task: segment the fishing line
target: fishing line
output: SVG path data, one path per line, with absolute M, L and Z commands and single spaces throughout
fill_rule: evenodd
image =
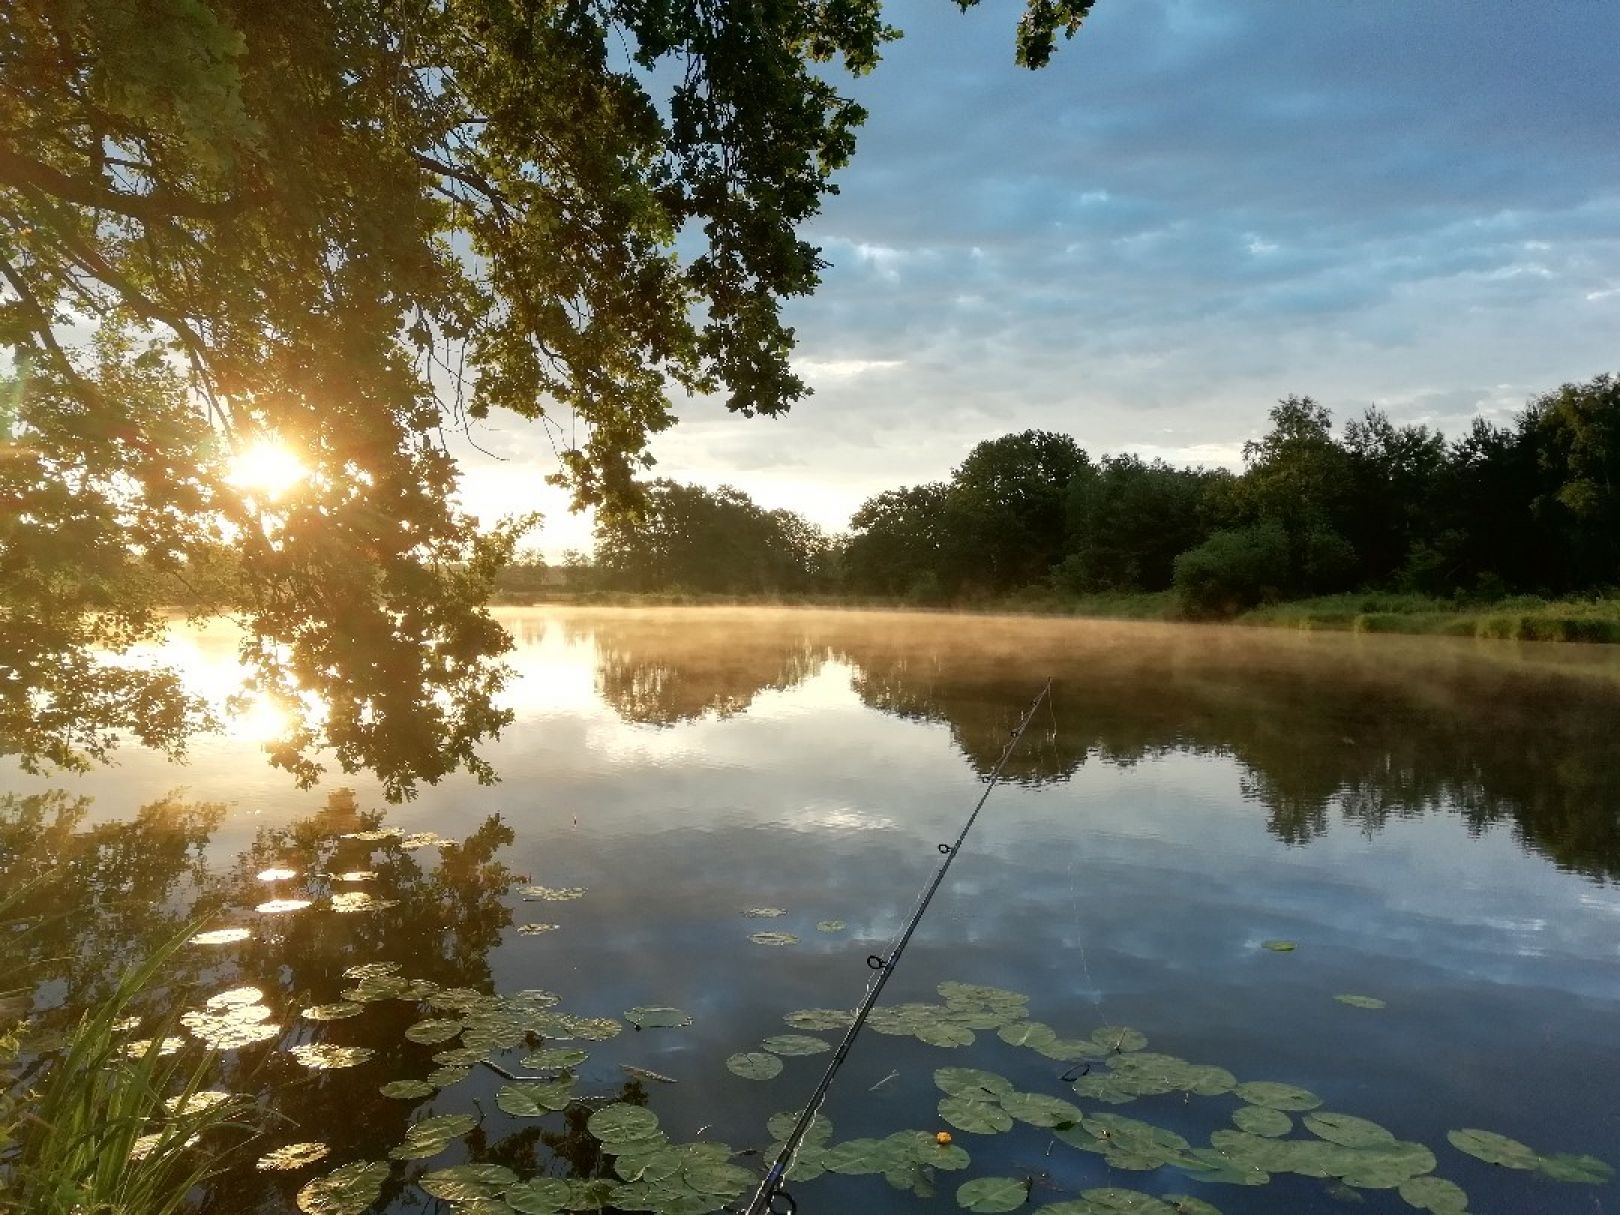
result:
M 867 957 L 867 965 L 876 972 L 851 1023 L 819 1083 L 777 1155 L 754 1198 L 745 1209 L 745 1215 L 791 1215 L 798 1207 L 782 1187 L 787 1173 L 834 1080 L 939 887 L 989 797 L 1001 779 L 1003 771 L 1043 701 L 1049 701 L 1052 681 L 1049 677 L 1012 732 L 989 776 L 984 790 L 953 843 L 940 843 L 937 848 L 943 858 L 930 883 L 923 891 L 903 929 L 886 956 L 874 954 Z M 773 1205 L 780 1198 L 786 1206 Z

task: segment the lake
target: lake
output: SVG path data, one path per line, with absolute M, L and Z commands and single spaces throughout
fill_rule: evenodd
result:
M 29 903 L 41 926 L 25 947 L 50 976 L 36 994 L 44 1026 L 59 1025 L 194 914 L 219 938 L 183 948 L 131 1037 L 211 1035 L 226 1050 L 218 1088 L 252 1095 L 272 1115 L 203 1202 L 209 1212 L 293 1212 L 299 1190 L 341 1164 L 375 1161 L 376 1211 L 434 1209 L 421 1178 L 469 1161 L 498 1167 L 429 1182 L 464 1212 L 552 1211 L 606 1191 L 512 1182 L 612 1174 L 614 1157 L 643 1165 L 622 1201 L 661 1211 L 711 1210 L 763 1169 L 771 1115 L 800 1108 L 826 1067 L 839 1016 L 852 1006 L 974 803 L 1016 722 L 1047 679 L 1053 686 L 973 831 L 834 1086 L 793 1196 L 804 1215 L 959 1209 L 958 1188 L 977 1179 L 1012 1178 L 965 1192 L 974 1209 L 1208 1211 L 1084 1191 L 1122 1188 L 1232 1212 L 1463 1210 L 1439 1176 L 1466 1190 L 1471 1212 L 1620 1211 L 1620 1190 L 1597 1161 L 1620 1162 L 1620 649 L 930 614 L 542 608 L 501 610 L 515 638 L 514 724 L 487 750 L 501 783 L 455 779 L 391 807 L 365 778 L 335 774 L 308 792 L 265 764 L 254 720 L 197 743 L 183 768 L 130 748 L 118 767 L 52 779 L 0 772 L 0 860 L 13 875 L 54 874 Z M 177 629 L 171 648 L 200 688 L 231 683 L 233 640 L 223 629 Z M 254 1168 L 258 1156 L 306 1141 L 326 1146 L 325 1159 L 286 1171 Z M 636 1118 L 596 1118 L 613 1101 L 652 1110 L 671 1144 L 729 1144 L 673 1154 Z M 204 1014 L 177 1031 L 162 1018 L 177 1008 Z

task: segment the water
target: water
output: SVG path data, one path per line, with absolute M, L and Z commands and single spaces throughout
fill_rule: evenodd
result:
M 49 1026 L 104 991 L 108 976 L 194 914 L 252 930 L 248 942 L 185 949 L 147 1019 L 242 983 L 260 987 L 281 1035 L 227 1055 L 222 1087 L 250 1094 L 278 1116 L 206 1198 L 210 1211 L 292 1211 L 298 1187 L 338 1163 L 383 1159 L 425 1113 L 470 1112 L 482 1123 L 429 1161 L 394 1166 L 378 1209 L 408 1212 L 431 1202 L 412 1179 L 463 1160 L 499 1161 L 523 1176 L 604 1168 L 581 1105 L 540 1119 L 509 1118 L 493 1102 L 503 1077 L 482 1066 L 422 1104 L 380 1096 L 381 1083 L 428 1074 L 435 1050 L 402 1037 L 427 1009 L 390 999 L 345 1020 L 311 1023 L 298 1010 L 340 999 L 346 967 L 381 960 L 445 987 L 556 992 L 568 1013 L 619 1018 L 637 1004 L 678 1006 L 694 1023 L 587 1042 L 576 1091 L 648 1103 L 673 1139 L 766 1148 L 765 1119 L 808 1095 L 828 1056 L 792 1057 L 771 1081 L 738 1079 L 724 1060 L 787 1028 L 786 1011 L 854 1005 L 870 975 L 863 962 L 899 929 L 1024 707 L 1049 675 L 1055 687 L 888 989 L 885 1002 L 934 1001 L 941 980 L 991 984 L 1029 995 L 1029 1015 L 1077 1038 L 1106 1023 L 1136 1027 L 1154 1051 L 1311 1089 L 1329 1110 L 1360 1115 L 1427 1146 L 1480 1212 L 1593 1212 L 1620 1208 L 1616 1184 L 1568 1184 L 1479 1162 L 1446 1143 L 1447 1130 L 1481 1126 L 1548 1152 L 1588 1153 L 1620 1165 L 1620 743 L 1620 653 L 1599 649 L 1073 622 L 837 613 L 530 609 L 504 614 L 517 640 L 516 722 L 488 752 L 503 782 L 452 781 L 392 808 L 359 776 L 303 793 L 262 763 L 253 722 L 199 745 L 184 769 L 130 750 L 119 767 L 68 780 L 5 775 L 0 860 L 16 876 L 47 868 L 62 879 L 33 900 L 50 918 L 25 948 L 52 974 L 36 996 Z M 1409 1211 L 1397 1192 L 1280 1173 L 1265 1187 L 1212 1186 L 1171 1168 L 1129 1172 L 1026 1124 L 988 1137 L 951 1129 L 937 1113 L 936 1066 L 986 1067 L 1025 1089 L 1159 1124 L 1203 1145 L 1239 1105 L 1234 1096 L 1155 1096 L 1112 1107 L 1076 1094 L 1060 1078 L 1069 1066 L 980 1031 L 974 1044 L 945 1050 L 903 1036 L 863 1036 L 828 1102 L 836 1139 L 949 1129 L 973 1159 L 923 1199 L 872 1176 L 827 1176 L 792 1187 L 804 1212 L 955 1210 L 958 1184 L 985 1175 L 1029 1179 L 1032 1209 L 1099 1185 L 1195 1194 L 1228 1212 Z M 200 687 L 229 683 L 231 642 L 223 631 L 181 631 L 173 644 Z M 310 1072 L 286 1053 L 309 1041 L 368 1047 L 377 1053 L 355 1068 Z M 324 1163 L 285 1174 L 254 1171 L 256 1154 L 304 1139 L 330 1145 Z M 447 837 L 454 847 L 342 838 L 378 826 Z M 348 889 L 394 905 L 340 915 L 328 897 Z M 521 889 L 583 886 L 573 901 L 525 901 Z M 271 898 L 313 899 L 302 911 L 255 913 Z M 759 930 L 796 934 L 788 947 L 752 944 Z M 1336 1003 L 1339 993 L 1384 1000 L 1376 1011 Z M 278 866 L 300 876 L 275 882 L 255 876 Z M 310 877 L 374 870 L 368 881 Z M 493 1057 L 518 1072 L 522 1049 Z

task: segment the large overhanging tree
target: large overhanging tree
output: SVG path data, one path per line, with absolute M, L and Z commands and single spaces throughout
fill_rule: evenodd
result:
M 505 409 L 547 428 L 576 504 L 630 510 L 650 436 L 672 424 L 669 388 L 718 394 L 741 415 L 778 414 L 808 391 L 791 370 L 781 300 L 813 290 L 822 263 L 800 234 L 851 153 L 863 110 L 838 91 L 836 67 L 866 73 L 893 32 L 866 0 L 0 0 L 0 345 L 9 351 L 0 406 L 0 749 L 32 767 L 94 762 L 124 733 L 178 754 L 207 711 L 142 645 L 161 634 L 165 602 L 240 619 L 252 689 L 292 713 L 271 759 L 312 781 L 322 747 L 346 769 L 372 768 L 395 796 L 461 767 L 490 776 L 474 747 L 507 719 L 495 703 L 507 639 L 482 605 L 525 520 L 482 534 L 452 500 L 458 474 L 443 429 Z M 1029 0 L 1015 39 L 1018 62 L 1036 68 L 1094 0 Z

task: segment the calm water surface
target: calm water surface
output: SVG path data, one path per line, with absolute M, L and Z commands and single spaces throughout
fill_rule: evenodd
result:
M 1541 1149 L 1620 1161 L 1620 661 L 1615 650 L 1075 622 L 864 614 L 533 609 L 504 613 L 517 642 L 516 722 L 488 752 L 502 783 L 449 782 L 391 808 L 363 778 L 335 776 L 307 793 L 264 764 L 250 719 L 176 768 L 132 749 L 118 767 L 67 780 L 0 773 L 0 862 L 13 874 L 56 873 L 33 907 L 47 926 L 28 947 L 55 975 L 36 996 L 47 1024 L 94 999 L 112 973 L 195 913 L 253 933 L 244 943 L 186 949 L 150 1017 L 242 983 L 261 987 L 280 1036 L 228 1054 L 223 1086 L 252 1094 L 280 1117 L 206 1200 L 211 1211 L 291 1212 L 299 1185 L 340 1162 L 381 1159 L 425 1113 L 470 1112 L 483 1121 L 433 1160 L 394 1166 L 379 1210 L 433 1209 L 413 1178 L 463 1160 L 501 1161 L 523 1176 L 606 1168 L 581 1126 L 590 1107 L 516 1120 L 493 1104 L 503 1077 L 482 1066 L 422 1103 L 380 1096 L 381 1083 L 430 1073 L 437 1050 L 402 1036 L 427 1010 L 391 999 L 344 1020 L 312 1023 L 298 1010 L 340 999 L 346 967 L 379 960 L 446 987 L 556 992 L 568 1013 L 619 1018 L 636 1005 L 675 1005 L 693 1024 L 586 1042 L 577 1091 L 648 1103 L 672 1137 L 764 1149 L 766 1118 L 806 1097 L 828 1056 L 793 1057 L 767 1082 L 731 1075 L 726 1058 L 786 1029 L 784 1012 L 855 1004 L 869 976 L 863 960 L 897 931 L 1023 708 L 1049 675 L 1055 688 L 889 987 L 885 1002 L 930 1001 L 944 979 L 996 985 L 1029 995 L 1030 1016 L 1076 1038 L 1105 1023 L 1136 1027 L 1156 1051 L 1310 1089 L 1326 1104 L 1428 1145 L 1479 1213 L 1620 1211 L 1616 1184 L 1566 1184 L 1481 1163 L 1446 1144 L 1448 1129 L 1488 1127 Z M 1394 1189 L 1355 1189 L 1290 1174 L 1259 1188 L 1205 1184 L 1171 1168 L 1127 1172 L 1023 1123 L 1003 1135 L 955 1134 L 974 1160 L 924 1199 L 873 1176 L 827 1176 L 793 1187 L 802 1212 L 955 1210 L 957 1184 L 980 1175 L 1031 1178 L 1033 1208 L 1099 1185 L 1195 1194 L 1230 1212 L 1409 1211 Z M 1112 1108 L 1073 1093 L 1059 1063 L 981 1030 L 975 1043 L 946 1050 L 903 1036 L 863 1035 L 827 1106 L 839 1138 L 942 1128 L 932 1070 L 945 1064 L 988 1068 L 1025 1089 L 1159 1123 L 1200 1144 L 1230 1120 L 1236 1097 L 1154 1096 Z M 179 630 L 172 644 L 202 688 L 230 684 L 232 641 L 224 632 Z M 329 1160 L 298 1173 L 256 1173 L 253 1156 L 294 1139 L 327 1141 Z M 309 1071 L 286 1052 L 309 1041 L 370 1047 L 376 1054 L 352 1069 Z M 437 835 L 439 843 L 345 837 L 379 827 Z M 568 902 L 526 900 L 528 885 L 585 888 Z M 339 914 L 332 894 L 369 893 L 381 906 Z M 749 940 L 759 930 L 796 934 L 799 943 L 771 948 Z M 255 912 L 273 898 L 312 900 L 300 911 Z M 1334 1001 L 1348 992 L 1385 1001 L 1376 1011 Z M 522 1047 L 494 1059 L 521 1072 Z

